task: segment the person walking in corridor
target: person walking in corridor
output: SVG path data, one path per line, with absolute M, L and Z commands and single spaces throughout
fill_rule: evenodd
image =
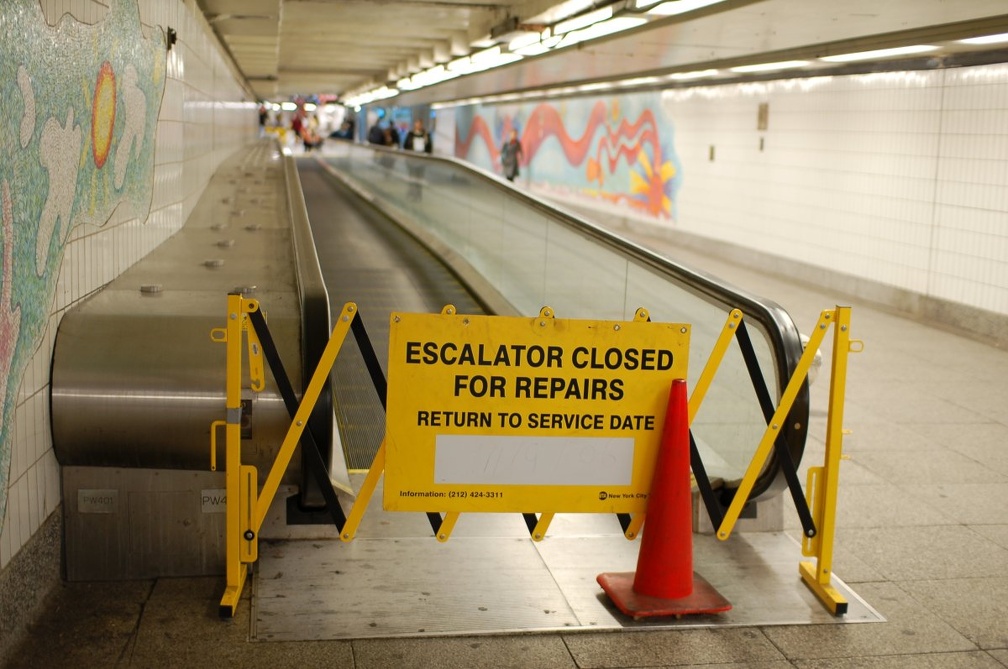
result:
M 422 120 L 418 118 L 414 120 L 413 128 L 406 135 L 403 147 L 406 151 L 422 152 L 432 154 L 432 136 L 425 128 Z M 409 186 L 408 195 L 409 199 L 419 201 L 422 196 L 422 184 L 425 169 L 424 160 L 409 159 L 406 164 L 409 175 Z
M 504 175 L 508 180 L 513 182 L 519 173 L 519 165 L 520 161 L 523 157 L 523 151 L 522 146 L 518 138 L 517 130 L 512 129 L 508 140 L 502 145 L 501 152 L 501 164 Z

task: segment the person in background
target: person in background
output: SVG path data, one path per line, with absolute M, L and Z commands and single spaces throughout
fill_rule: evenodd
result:
M 258 112 L 259 114 L 259 129 L 260 127 L 259 136 L 261 137 L 265 136 L 266 132 L 266 126 L 269 119 L 269 114 L 265 104 L 260 104 Z
M 376 122 L 369 131 L 368 138 L 369 143 L 379 146 L 383 146 L 387 148 L 399 148 L 398 143 L 398 135 L 395 130 L 390 124 L 383 126 L 380 122 Z M 393 166 L 395 161 L 394 156 L 389 152 L 383 152 L 379 151 L 375 153 L 374 159 L 382 168 L 390 170 Z
M 376 122 L 370 129 L 368 135 L 368 142 L 375 145 L 384 146 L 391 148 L 399 148 L 399 138 L 398 133 L 392 124 L 390 123 L 383 126 L 381 122 Z
M 394 123 L 390 120 L 387 126 L 384 130 L 384 145 L 391 148 L 400 148 L 400 135 Z
M 291 129 L 295 138 L 295 142 L 303 142 L 303 132 L 305 128 L 305 121 L 303 108 L 299 107 L 297 108 L 291 121 Z
M 430 133 L 425 129 L 421 119 L 415 119 L 413 127 L 406 135 L 403 147 L 406 151 L 424 152 L 428 154 L 432 154 L 432 139 Z M 409 174 L 409 185 L 408 198 L 419 201 L 422 197 L 422 184 L 425 166 L 423 160 L 408 160 L 407 167 Z
M 404 145 L 405 150 L 420 151 L 430 154 L 432 152 L 432 139 L 430 133 L 427 132 L 421 119 L 416 119 L 412 129 L 407 133 Z
M 319 132 L 318 118 L 312 115 L 304 125 L 301 137 L 306 153 L 320 147 L 323 143 L 324 139 Z
M 341 125 L 340 128 L 332 132 L 328 137 L 336 139 L 353 140 L 353 132 L 349 121 L 344 120 Z
M 512 129 L 508 140 L 502 145 L 501 152 L 501 162 L 504 175 L 508 180 L 513 182 L 516 177 L 519 173 L 519 163 L 523 156 L 523 152 L 521 144 L 518 138 L 517 130 Z

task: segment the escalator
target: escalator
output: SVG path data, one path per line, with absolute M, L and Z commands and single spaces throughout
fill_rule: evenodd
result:
M 460 313 L 483 314 L 487 310 L 437 257 L 394 222 L 335 180 L 314 160 L 300 160 L 298 166 L 321 269 L 334 314 L 347 301 L 355 302 L 379 360 L 387 374 L 389 315 L 393 310 L 437 314 L 445 304 L 454 304 Z M 337 422 L 349 469 L 368 469 L 384 434 L 385 416 L 380 403 L 376 402 L 370 376 L 354 340 L 348 337 L 334 365 L 332 378 Z
M 357 302 L 381 361 L 387 360 L 388 314 L 393 311 L 436 313 L 450 303 L 461 313 L 532 316 L 548 304 L 559 317 L 630 320 L 638 306 L 646 307 L 655 321 L 692 323 L 689 384 L 692 388 L 731 309 L 742 309 L 747 325 L 739 334 L 737 351 L 727 357 L 691 430 L 722 507 L 728 505 L 803 349 L 800 335 L 787 313 L 776 304 L 674 263 L 459 161 L 349 145 L 340 145 L 323 160 L 301 159 L 299 165 L 309 215 L 333 310 L 349 299 Z M 366 469 L 384 433 L 382 410 L 370 401 L 369 379 L 357 354 L 336 361 L 335 376 L 336 410 L 349 466 Z M 780 493 L 802 458 L 808 421 L 808 384 L 802 389 L 774 450 L 749 497 L 753 500 Z

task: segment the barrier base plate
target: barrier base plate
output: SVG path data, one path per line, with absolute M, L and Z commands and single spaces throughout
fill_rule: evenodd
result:
M 685 597 L 671 599 L 661 598 L 640 594 L 633 590 L 635 572 L 600 573 L 596 580 L 618 609 L 623 613 L 635 619 L 721 613 L 732 609 L 732 604 L 719 593 L 703 577 L 693 572 L 693 592 Z
M 448 543 L 437 542 L 425 514 L 383 511 L 381 481 L 354 541 L 343 543 L 332 525 L 286 525 L 282 495 L 278 496 L 260 533 L 259 560 L 252 575 L 252 639 L 258 642 L 495 635 L 551 632 L 698 629 L 703 628 L 871 624 L 886 620 L 834 573 L 830 581 L 851 605 L 844 616 L 833 615 L 796 574 L 801 547 L 794 537 L 781 532 L 738 533 L 726 543 L 709 534 L 693 535 L 693 570 L 700 571 L 732 605 L 732 610 L 713 615 L 688 615 L 634 619 L 618 610 L 596 581 L 598 573 L 636 571 L 641 542 L 626 540 L 618 521 L 609 514 L 556 514 L 545 541 L 533 542 L 521 514 L 462 513 Z M 857 561 L 846 567 L 862 583 L 877 573 Z M 359 489 L 364 474 L 353 473 L 354 489 Z M 351 502 L 340 493 L 345 509 Z

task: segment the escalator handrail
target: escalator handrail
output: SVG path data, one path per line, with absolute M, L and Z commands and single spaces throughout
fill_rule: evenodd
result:
M 306 388 L 328 342 L 331 331 L 331 318 L 329 300 L 309 220 L 304 196 L 295 160 L 292 155 L 285 155 L 283 161 L 288 210 L 291 221 L 297 284 L 301 315 L 302 394 Z M 308 425 L 324 459 L 331 458 L 333 439 L 333 397 L 330 385 L 326 383 L 309 418 Z M 321 507 L 325 501 L 311 476 L 309 466 L 302 462 L 303 483 L 300 487 L 300 504 L 306 507 Z

